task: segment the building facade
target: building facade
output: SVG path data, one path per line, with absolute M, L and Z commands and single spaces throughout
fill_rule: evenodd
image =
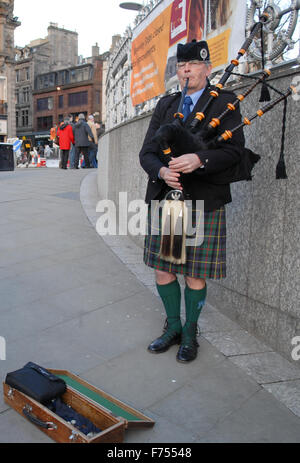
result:
M 93 56 L 86 59 L 84 63 L 77 66 L 62 69 L 42 74 L 36 76 L 33 94 L 33 112 L 34 116 L 33 127 L 33 132 L 37 134 L 48 133 L 51 128 L 63 121 L 64 117 L 70 114 L 75 118 L 79 113 L 83 113 L 87 116 L 94 113 L 97 121 L 102 123 L 103 65 L 107 59 L 107 54 L 99 55 L 99 49 L 96 45 L 93 49 Z
M 15 50 L 15 79 L 16 123 L 16 131 L 19 138 L 30 136 L 36 131 L 36 127 L 34 113 L 34 101 L 33 94 L 38 75 L 42 75 L 49 76 L 49 81 L 45 80 L 44 84 L 45 88 L 51 87 L 51 76 L 54 72 L 67 66 L 74 67 L 78 64 L 78 35 L 76 32 L 67 30 L 59 27 L 56 23 L 50 23 L 47 37 L 43 39 L 38 39 L 33 41 L 28 45 L 22 48 L 18 47 Z
M 132 31 L 129 26 L 123 36 L 114 36 L 107 70 L 105 95 L 106 101 L 105 105 L 106 109 L 106 128 L 110 129 L 131 119 L 136 116 L 141 115 L 153 110 L 158 101 L 158 97 L 133 107 L 130 92 L 132 69 L 131 59 Z M 139 25 L 162 0 L 150 0 L 139 12 L 136 17 L 134 23 L 135 27 Z
M 2 0 L 0 3 L 0 142 L 3 142 L 10 138 L 14 137 L 16 133 L 15 114 L 15 99 L 14 58 L 14 30 L 21 24 L 13 14 L 14 8 L 14 0 Z
M 124 37 L 118 36 L 113 37 L 111 52 L 108 63 L 108 68 L 106 76 L 106 83 L 105 87 L 106 99 L 106 128 L 109 129 L 133 117 L 134 115 L 134 109 L 131 103 L 130 92 L 131 58 L 131 30 L 128 28 Z

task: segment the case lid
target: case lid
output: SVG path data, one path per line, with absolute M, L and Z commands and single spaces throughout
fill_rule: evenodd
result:
M 131 427 L 139 427 L 152 426 L 156 423 L 153 420 L 100 389 L 90 384 L 78 376 L 71 373 L 65 370 L 56 370 L 50 369 L 51 372 L 64 380 L 69 388 L 73 389 L 85 397 L 111 413 L 113 416 L 120 417 L 126 422 L 128 428 Z

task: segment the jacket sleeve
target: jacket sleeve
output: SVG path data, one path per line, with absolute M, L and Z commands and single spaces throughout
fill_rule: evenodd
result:
M 205 168 L 202 169 L 197 169 L 196 173 L 203 176 L 220 172 L 236 164 L 240 161 L 242 152 L 245 145 L 245 140 L 243 130 L 241 129 L 235 132 L 232 139 L 219 143 L 218 146 L 211 149 L 206 149 L 196 152 Z M 231 130 L 241 123 L 241 116 L 239 108 L 234 111 L 229 113 L 223 120 L 216 134 L 218 136 L 222 134 L 225 130 Z M 227 102 L 233 102 L 235 97 L 232 93 L 227 95 L 222 95 L 223 110 L 226 109 Z
M 160 99 L 157 105 L 154 112 L 150 122 L 148 130 L 146 134 L 142 148 L 139 154 L 140 163 L 142 167 L 152 180 L 158 180 L 158 175 L 160 170 L 164 165 L 158 156 L 160 148 L 157 142 L 153 140 L 155 134 L 161 125 L 162 104 Z
M 87 135 L 91 137 L 92 141 L 94 141 L 95 144 L 95 142 L 94 137 L 90 127 L 87 122 L 85 125 L 85 129 L 87 133 Z
M 74 132 L 72 126 L 70 126 L 70 140 L 73 145 L 75 144 Z

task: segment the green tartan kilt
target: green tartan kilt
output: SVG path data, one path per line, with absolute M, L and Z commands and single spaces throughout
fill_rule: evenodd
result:
M 151 209 L 149 205 L 148 213 L 147 232 L 144 245 L 144 263 L 148 266 L 158 270 L 176 274 L 181 274 L 197 278 L 218 280 L 226 277 L 226 214 L 224 206 L 217 210 L 209 212 L 204 212 L 203 223 L 202 228 L 197 222 L 193 213 L 193 227 L 196 233 L 198 243 L 203 243 L 200 245 L 190 245 L 186 246 L 186 263 L 180 265 L 171 263 L 164 260 L 159 257 L 161 238 L 161 212 L 159 220 L 154 220 L 151 224 Z

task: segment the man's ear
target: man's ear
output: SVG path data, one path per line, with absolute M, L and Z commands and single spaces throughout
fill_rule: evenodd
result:
M 210 65 L 209 63 L 209 66 L 207 66 L 207 77 L 209 77 L 211 73 L 213 68 L 211 63 Z

